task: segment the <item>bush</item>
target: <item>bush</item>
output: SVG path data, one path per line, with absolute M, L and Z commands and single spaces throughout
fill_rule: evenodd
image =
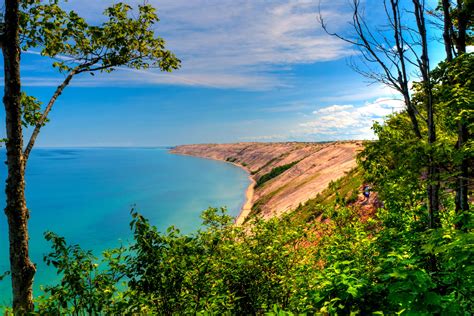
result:
M 356 210 L 342 207 L 327 207 L 323 214 L 330 221 L 314 222 L 311 226 L 296 224 L 287 217 L 266 221 L 254 220 L 246 229 L 232 225 L 233 219 L 226 214 L 224 209 L 209 209 L 203 213 L 203 229 L 192 235 L 184 235 L 172 227 L 162 234 L 139 214 L 132 211 L 133 243 L 127 247 L 105 252 L 103 261 L 98 263 L 91 253 L 84 251 L 77 246 L 67 246 L 63 238 L 50 233 L 45 236 L 53 245 L 53 252 L 45 257 L 47 263 L 54 265 L 62 276 L 60 284 L 45 289 L 46 293 L 39 301 L 38 312 L 48 314 L 115 314 L 177 314 L 200 313 L 233 314 L 259 314 L 322 313 L 337 314 L 385 312 L 389 314 L 411 312 L 419 314 L 446 313 L 460 314 L 470 311 L 474 306 L 472 295 L 473 287 L 472 246 L 474 239 L 472 231 L 465 233 L 448 227 L 428 232 L 414 229 L 415 225 L 387 225 L 382 228 L 381 223 L 393 223 L 393 218 L 387 210 L 380 210 L 379 220 L 360 221 Z M 434 273 L 427 268 L 435 255 L 438 269 Z

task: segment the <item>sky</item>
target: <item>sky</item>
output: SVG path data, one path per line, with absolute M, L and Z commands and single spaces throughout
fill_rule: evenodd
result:
M 50 121 L 40 134 L 36 145 L 44 147 L 125 146 L 164 146 L 193 143 L 213 143 L 255 141 L 320 141 L 354 139 L 370 139 L 374 137 L 370 128 L 374 120 L 381 121 L 387 115 L 403 108 L 398 95 L 388 88 L 376 83 L 369 82 L 348 65 L 351 58 L 357 58 L 357 51 L 349 44 L 328 35 L 321 29 L 318 21 L 319 1 L 315 0 L 148 0 L 158 11 L 160 20 L 155 29 L 156 34 L 165 39 L 167 48 L 173 51 L 182 62 L 182 68 L 172 73 L 161 73 L 156 70 L 141 71 L 121 69 L 109 74 L 90 75 L 82 74 L 75 78 L 56 103 L 50 115 Z M 22 54 L 22 75 L 23 89 L 46 103 L 65 76 L 52 69 L 50 59 L 40 56 L 34 50 Z M 350 31 L 351 9 L 347 0 L 323 0 L 320 9 L 331 30 L 343 33 Z M 64 7 L 77 11 L 91 24 L 100 23 L 103 9 L 115 1 L 69 0 Z M 363 4 L 371 22 L 377 23 L 383 15 L 379 0 L 368 0 Z M 125 1 L 134 5 L 140 1 Z M 4 112 L 0 117 L 4 123 Z

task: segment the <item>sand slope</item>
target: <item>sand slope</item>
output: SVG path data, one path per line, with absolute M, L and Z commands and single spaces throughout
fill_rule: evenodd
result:
M 242 214 L 237 221 L 241 223 L 252 207 L 252 212 L 257 213 L 266 218 L 277 216 L 295 208 L 300 204 L 314 197 L 320 192 L 325 189 L 330 182 L 339 178 L 356 165 L 355 157 L 358 151 L 362 149 L 362 144 L 358 140 L 349 142 L 317 143 L 301 143 L 297 142 L 275 143 L 249 143 L 184 145 L 173 148 L 170 152 L 176 154 L 182 154 L 231 162 L 244 168 L 251 174 L 251 178 L 256 181 L 264 175 L 270 172 L 273 168 L 297 162 L 294 166 L 257 188 L 252 192 L 247 192 L 247 196 L 251 199 L 245 204 Z

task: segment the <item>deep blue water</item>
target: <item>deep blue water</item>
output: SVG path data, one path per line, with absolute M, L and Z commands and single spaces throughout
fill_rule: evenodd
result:
M 187 233 L 194 231 L 200 227 L 200 213 L 208 207 L 227 206 L 231 215 L 237 216 L 245 197 L 245 190 L 249 182 L 246 173 L 233 165 L 204 159 L 169 154 L 165 148 L 86 148 L 82 149 L 35 149 L 30 157 L 27 170 L 27 200 L 31 215 L 29 223 L 31 258 L 39 266 L 35 280 L 35 295 L 40 295 L 39 285 L 55 282 L 57 278 L 54 270 L 45 266 L 42 257 L 51 249 L 43 237 L 44 232 L 49 230 L 65 237 L 69 243 L 79 244 L 85 249 L 92 249 L 95 255 L 99 255 L 102 250 L 120 245 L 120 240 L 126 242 L 130 235 L 129 225 L 130 211 L 133 206 L 162 231 L 172 224 Z M 0 218 L 0 274 L 9 269 L 7 230 L 6 218 L 3 212 Z M 10 279 L 0 281 L 0 306 L 10 301 Z M 6 173 L 6 165 L 0 164 L 0 180 L 2 191 Z M 3 211 L 5 202 L 4 193 L 0 201 L 0 207 Z M 0 149 L 1 162 L 5 160 L 5 151 Z

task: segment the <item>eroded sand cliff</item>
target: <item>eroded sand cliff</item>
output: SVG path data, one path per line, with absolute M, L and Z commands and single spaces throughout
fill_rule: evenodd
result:
M 256 184 L 263 177 L 269 180 L 255 187 L 253 194 L 247 194 L 251 199 L 246 204 L 242 213 L 237 222 L 242 222 L 247 213 L 255 213 L 266 218 L 280 215 L 295 208 L 300 204 L 314 197 L 328 186 L 329 182 L 339 178 L 356 166 L 355 158 L 358 151 L 362 149 L 362 142 L 354 141 L 348 142 L 314 143 L 287 142 L 283 143 L 249 143 L 184 145 L 173 148 L 170 152 L 176 154 L 181 154 L 226 161 L 236 164 L 247 170 Z

